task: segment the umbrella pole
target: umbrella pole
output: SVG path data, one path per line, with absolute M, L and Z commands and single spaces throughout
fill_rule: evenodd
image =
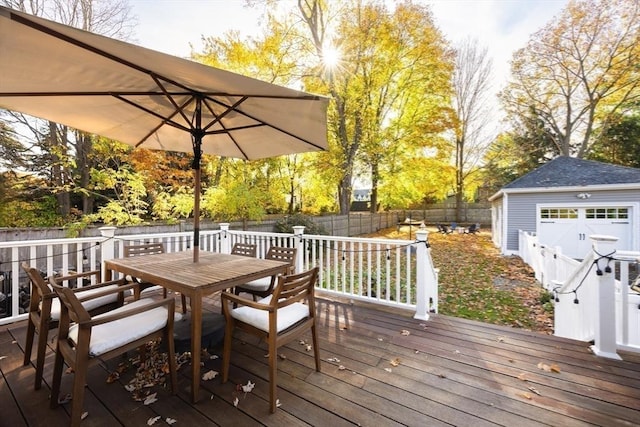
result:
M 200 203 L 201 181 L 200 183 L 201 175 L 201 170 L 198 164 L 198 167 L 194 169 L 195 188 L 194 207 L 194 243 L 193 262 L 197 263 L 199 260 L 199 243 L 200 223 L 199 219 L 200 213 Z
M 203 133 L 201 124 L 202 114 L 201 110 L 202 102 L 201 98 L 196 98 L 195 123 L 195 127 L 192 131 L 192 139 L 194 156 L 193 161 L 194 177 L 195 181 L 194 208 L 194 241 L 193 262 L 196 263 L 199 261 L 200 232 L 200 204 L 201 182 L 201 166 L 202 144 Z

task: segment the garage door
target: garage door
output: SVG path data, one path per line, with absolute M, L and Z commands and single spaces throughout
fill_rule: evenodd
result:
M 603 234 L 619 237 L 615 248 L 628 250 L 632 249 L 631 235 L 632 231 L 631 218 L 631 209 L 627 207 L 605 206 L 596 207 L 542 207 L 538 209 L 538 219 L 537 232 L 540 243 L 550 246 L 560 246 L 564 254 L 574 258 L 581 259 L 591 250 L 591 242 L 589 236 L 595 234 Z

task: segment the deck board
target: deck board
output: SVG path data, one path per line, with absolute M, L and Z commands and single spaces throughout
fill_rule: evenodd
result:
M 116 425 L 138 426 L 159 415 L 162 420 L 157 425 L 166 425 L 167 416 L 177 420 L 177 425 L 219 426 L 294 426 L 401 425 L 520 426 L 638 426 L 640 420 L 640 354 L 622 352 L 623 361 L 598 358 L 590 352 L 588 343 L 518 329 L 437 315 L 427 321 L 415 320 L 408 313 L 318 299 L 318 324 L 323 372 L 316 373 L 313 354 L 297 342 L 280 349 L 278 380 L 278 396 L 282 405 L 273 415 L 268 412 L 268 375 L 265 343 L 242 333 L 235 334 L 230 382 L 221 385 L 219 378 L 201 382 L 201 400 L 194 405 L 189 402 L 190 369 L 185 365 L 179 372 L 179 391 L 174 397 L 166 389 L 157 388 L 159 401 L 147 406 L 133 400 L 124 387 L 133 373 L 127 372 L 114 384 L 107 384 L 106 378 L 120 360 L 105 361 L 90 368 L 85 397 L 85 411 L 90 412 L 82 426 Z M 25 426 L 63 426 L 69 423 L 68 404 L 51 411 L 47 402 L 54 356 L 50 340 L 45 367 L 45 381 L 41 390 L 33 391 L 34 365 L 23 367 L 22 362 L 26 322 L 20 322 L 0 328 L 0 393 L 3 415 L 0 425 Z M 204 360 L 203 372 L 220 369 L 220 359 Z M 238 392 L 237 386 L 250 380 L 256 384 L 252 393 Z M 539 363 L 558 365 L 559 372 L 548 372 L 538 367 Z M 206 308 L 217 311 L 217 298 L 211 298 Z M 63 377 L 63 390 L 68 390 L 72 375 Z

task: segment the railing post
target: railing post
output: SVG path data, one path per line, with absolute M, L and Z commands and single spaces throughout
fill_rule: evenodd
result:
M 101 275 L 102 281 L 106 280 L 105 276 L 106 272 L 104 265 L 104 261 L 105 261 L 115 258 L 115 243 L 114 239 L 116 227 L 108 226 L 103 227 L 99 227 L 100 235 L 106 239 L 101 243 L 101 260 L 100 264 L 101 268 Z
M 425 229 L 421 229 L 416 232 L 417 247 L 416 248 L 416 311 L 414 318 L 418 319 L 429 320 L 428 305 L 429 292 L 427 288 L 427 268 L 428 264 L 426 261 L 428 256 L 427 249 L 427 243 L 428 231 Z
M 589 238 L 593 241 L 593 248 L 595 255 L 598 279 L 598 287 L 596 295 L 594 344 L 590 348 L 597 356 L 620 360 L 622 359 L 617 353 L 615 291 L 615 279 L 614 272 L 616 262 L 612 263 L 612 257 L 615 253 L 615 244 L 619 238 L 613 236 L 593 235 Z
M 222 253 L 231 254 L 231 242 L 229 237 L 229 233 L 228 233 L 230 225 L 229 223 L 220 223 L 220 229 L 223 231 L 220 235 L 220 252 Z
M 296 250 L 295 272 L 298 273 L 304 271 L 304 237 L 303 239 L 305 226 L 293 226 L 294 238 L 294 246 Z

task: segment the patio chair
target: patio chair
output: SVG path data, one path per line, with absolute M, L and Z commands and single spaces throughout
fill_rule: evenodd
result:
M 260 297 L 264 298 L 271 294 L 276 282 L 277 276 L 263 278 L 254 280 L 240 286 L 235 286 L 234 293 L 238 295 L 243 292 L 251 294 L 254 301 Z M 290 265 L 290 269 L 289 273 L 293 273 L 296 255 L 296 248 L 291 248 L 276 246 L 271 246 L 265 255 L 265 259 L 275 260 L 288 262 Z
M 445 225 L 441 224 L 437 224 L 438 232 L 444 234 L 449 234 L 453 232 Z
M 85 383 L 89 366 L 96 362 L 108 359 L 143 346 L 150 341 L 160 339 L 165 340 L 168 355 L 169 371 L 172 394 L 177 392 L 177 380 L 173 333 L 175 302 L 172 298 L 155 301 L 147 298 L 135 301 L 109 312 L 92 317 L 85 309 L 76 295 L 71 289 L 57 285 L 55 281 L 49 280 L 61 302 L 61 313 L 58 334 L 50 403 L 52 409 L 58 406 L 64 363 L 72 369 L 74 374 L 72 397 L 71 427 L 80 426 L 83 404 Z M 97 298 L 103 296 L 113 291 L 108 290 L 91 296 Z
M 124 246 L 123 253 L 124 257 L 142 256 L 165 253 L 164 243 L 159 242 L 151 243 Z M 134 290 L 135 299 L 139 300 L 143 290 L 153 288 L 162 288 L 156 284 L 148 282 L 145 282 L 138 278 L 129 278 L 139 285 Z M 185 295 L 181 295 L 182 313 L 186 314 L 187 310 L 186 297 Z M 163 288 L 163 297 L 166 298 L 168 293 L 167 288 Z
M 31 285 L 31 290 L 23 365 L 26 366 L 30 363 L 35 334 L 38 333 L 36 364 L 36 371 L 34 387 L 37 390 L 41 388 L 46 349 L 49 330 L 57 328 L 59 323 L 61 310 L 60 302 L 52 287 L 50 287 L 39 271 L 25 262 L 20 265 L 26 273 Z M 95 284 L 76 288 L 72 291 L 85 298 L 107 289 L 118 289 L 123 292 L 114 293 L 98 298 L 91 299 L 82 302 L 85 309 L 93 314 L 105 312 L 123 305 L 124 299 L 124 291 L 132 288 L 125 286 L 124 279 L 100 283 L 100 272 L 98 270 L 54 278 L 59 283 L 66 281 L 75 281 L 94 280 Z
M 222 383 L 226 383 L 229 377 L 229 372 L 233 332 L 237 328 L 265 340 L 268 346 L 270 397 L 270 412 L 274 413 L 277 406 L 276 392 L 277 388 L 276 376 L 277 372 L 277 352 L 280 347 L 296 339 L 311 330 L 316 372 L 320 372 L 321 367 L 318 341 L 316 329 L 314 290 L 318 273 L 318 266 L 312 269 L 298 274 L 279 276 L 275 287 L 271 295 L 256 302 L 240 297 L 227 291 L 222 293 L 222 307 L 226 323 L 224 341 L 222 369 Z M 238 304 L 237 308 L 229 307 Z
M 235 243 L 231 251 L 231 254 L 252 257 L 257 257 L 257 246 L 254 244 L 244 243 Z
M 465 232 L 467 234 L 474 234 L 479 233 L 480 229 L 480 224 L 478 223 L 474 223 L 469 226 Z

